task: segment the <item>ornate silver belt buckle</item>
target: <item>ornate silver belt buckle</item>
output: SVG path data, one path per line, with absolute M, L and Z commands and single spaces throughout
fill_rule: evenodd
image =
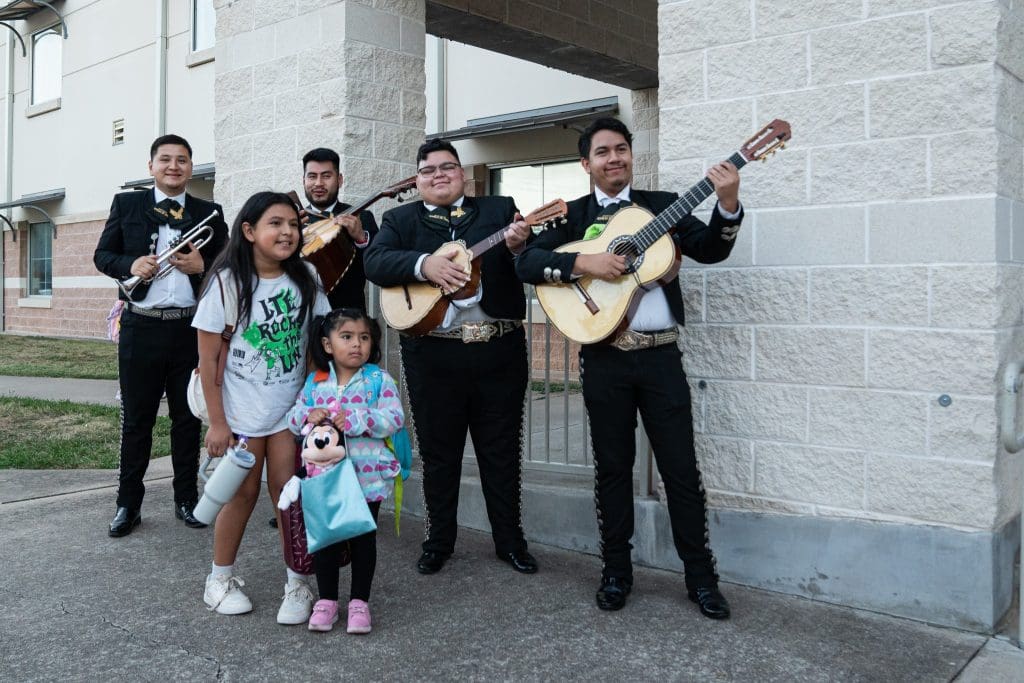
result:
M 627 329 L 618 335 L 611 345 L 612 347 L 622 351 L 629 351 L 638 349 L 643 347 L 643 343 L 647 340 L 633 330 Z
M 462 329 L 462 339 L 464 343 L 486 342 L 492 337 L 495 332 L 495 326 L 488 323 L 481 323 L 477 324 L 469 323 L 464 323 Z

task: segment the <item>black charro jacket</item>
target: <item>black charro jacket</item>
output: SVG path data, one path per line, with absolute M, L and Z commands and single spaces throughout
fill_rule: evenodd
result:
M 138 257 L 150 254 L 152 235 L 159 228 L 147 218 L 147 213 L 155 204 L 154 190 L 150 189 L 126 192 L 115 195 L 108 218 L 94 253 L 94 264 L 101 273 L 120 281 L 131 276 L 130 267 Z M 210 269 L 214 260 L 226 244 L 228 236 L 228 228 L 223 216 L 223 208 L 218 204 L 186 194 L 185 206 L 195 225 L 205 219 L 215 210 L 220 214 L 207 224 L 213 229 L 213 237 L 200 250 L 206 270 Z M 149 291 L 149 284 L 140 284 L 133 292 L 132 300 L 142 301 Z M 203 278 L 202 274 L 189 275 L 193 291 L 198 300 L 200 286 Z M 127 300 L 123 292 L 119 292 L 119 298 Z
M 423 220 L 427 213 L 422 200 L 389 210 L 383 216 L 379 233 L 367 250 L 364 260 L 367 278 L 379 286 L 388 287 L 419 281 L 413 276 L 417 260 L 424 254 L 431 254 L 445 243 L 453 240 L 451 229 Z M 484 293 L 479 305 L 486 314 L 497 319 L 521 320 L 526 316 L 524 289 L 515 272 L 513 255 L 502 243 L 485 252 L 481 261 L 481 281 Z M 511 197 L 490 196 L 486 197 L 465 197 L 463 206 L 473 206 L 473 216 L 455 230 L 454 239 L 463 241 L 470 247 L 513 222 L 517 210 Z

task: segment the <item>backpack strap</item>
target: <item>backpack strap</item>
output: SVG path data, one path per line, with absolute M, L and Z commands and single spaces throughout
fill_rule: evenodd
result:
M 368 404 L 376 405 L 382 390 L 382 369 L 374 363 L 366 363 L 363 368 L 365 378 L 368 374 L 369 391 L 373 394 Z M 402 471 L 394 478 L 395 520 L 395 528 L 396 536 L 400 536 L 400 517 L 403 499 L 403 483 L 406 473 Z M 393 439 L 390 435 L 384 439 L 385 444 L 399 462 L 400 468 L 404 470 Z M 404 425 L 401 429 L 405 429 Z
M 229 291 L 225 291 L 225 283 L 219 271 L 216 276 L 225 314 L 225 327 L 221 334 L 222 341 L 215 382 L 218 387 L 222 386 L 229 348 L 229 344 L 237 323 L 239 311 L 238 306 L 239 292 L 236 283 Z

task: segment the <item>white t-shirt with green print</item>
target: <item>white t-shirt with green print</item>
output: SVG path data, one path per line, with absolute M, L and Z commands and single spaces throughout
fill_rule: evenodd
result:
M 270 279 L 258 279 L 252 299 L 252 309 L 247 320 L 240 320 L 230 341 L 222 388 L 225 413 L 228 424 L 234 433 L 253 437 L 269 435 L 288 428 L 286 416 L 303 384 L 306 374 L 306 351 L 310 320 L 300 320 L 301 299 L 298 287 L 288 275 Z M 192 324 L 197 329 L 220 334 L 225 325 L 225 313 L 219 283 L 233 286 L 233 279 L 228 271 L 222 271 L 220 280 L 214 280 L 199 302 Z M 331 308 L 318 280 L 317 293 L 312 315 L 326 314 Z

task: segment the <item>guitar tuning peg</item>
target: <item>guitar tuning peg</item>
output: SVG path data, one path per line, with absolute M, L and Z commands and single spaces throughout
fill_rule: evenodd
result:
M 762 157 L 761 159 L 762 163 L 766 163 L 767 161 L 767 157 Z
M 781 149 L 785 149 L 786 147 L 786 143 L 782 143 L 780 146 Z
M 565 224 L 567 224 L 567 218 L 563 216 L 560 220 L 560 223 L 564 225 Z

